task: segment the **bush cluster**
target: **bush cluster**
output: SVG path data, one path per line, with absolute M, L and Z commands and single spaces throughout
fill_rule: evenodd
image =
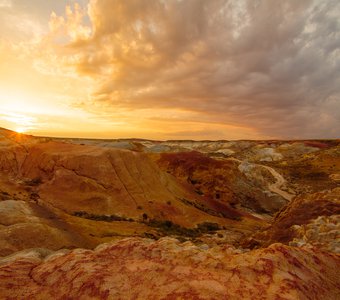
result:
M 41 184 L 42 183 L 42 179 L 39 177 L 37 177 L 30 180 L 27 180 L 26 183 L 28 186 L 37 186 Z
M 172 222 L 173 221 L 166 220 L 162 220 L 150 219 L 147 225 L 153 227 L 157 228 L 160 231 L 165 235 L 174 235 L 192 237 L 197 237 L 205 233 L 211 233 L 221 229 L 221 228 L 218 223 L 206 222 L 198 224 L 196 228 L 186 228 Z
M 113 215 L 99 215 L 88 213 L 84 211 L 77 211 L 72 214 L 75 216 L 87 219 L 98 221 L 103 221 L 108 222 L 119 221 L 134 222 L 134 220 L 130 218 L 127 218 L 123 216 Z

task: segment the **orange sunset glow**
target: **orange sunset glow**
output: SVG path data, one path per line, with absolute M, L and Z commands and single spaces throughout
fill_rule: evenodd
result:
M 130 137 L 156 139 L 237 139 L 300 138 L 337 138 L 340 126 L 339 98 L 340 93 L 338 20 L 339 8 L 337 1 L 209 1 L 175 0 L 161 1 L 73 0 L 49 1 L 0 0 L 0 126 L 24 133 L 46 136 L 109 138 Z
M 0 0 L 0 299 L 59 300 L 177 299 L 208 300 L 216 299 L 249 300 L 297 299 L 340 300 L 340 0 Z

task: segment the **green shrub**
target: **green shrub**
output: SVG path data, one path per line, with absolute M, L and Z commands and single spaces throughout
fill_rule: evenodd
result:
M 42 179 L 40 177 L 36 177 L 36 178 L 29 180 L 26 181 L 26 184 L 30 186 L 37 186 L 41 184 L 42 183 Z
M 198 224 L 196 228 L 189 228 L 183 227 L 177 224 L 176 224 L 169 220 L 162 220 L 152 219 L 146 224 L 150 226 L 157 228 L 162 234 L 167 235 L 173 235 L 189 237 L 198 237 L 205 233 L 214 232 L 221 229 L 221 228 L 218 223 L 206 222 Z
M 219 225 L 220 224 L 209 222 L 203 222 L 205 223 L 198 224 L 197 227 L 201 232 L 214 232 L 221 229 Z
M 84 211 L 77 211 L 73 213 L 73 216 L 79 217 L 92 220 L 108 222 L 119 221 L 133 222 L 136 221 L 131 218 L 127 218 L 123 216 L 111 215 L 101 215 L 91 214 Z

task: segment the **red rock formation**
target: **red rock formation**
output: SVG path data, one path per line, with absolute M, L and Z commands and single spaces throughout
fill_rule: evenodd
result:
M 158 162 L 159 166 L 183 182 L 191 184 L 198 193 L 207 196 L 207 201 L 216 200 L 220 203 L 226 203 L 232 205 L 237 205 L 260 213 L 267 212 L 276 212 L 286 201 L 279 196 L 264 192 L 267 188 L 268 182 L 273 179 L 270 174 L 265 178 L 260 181 L 251 182 L 238 168 L 240 161 L 236 160 L 222 160 L 214 159 L 204 154 L 197 151 L 190 152 L 168 153 L 161 154 Z
M 151 299 L 283 299 L 320 299 L 335 300 L 340 298 L 339 273 L 340 263 L 339 256 L 315 249 L 290 247 L 277 243 L 265 249 L 242 253 L 226 245 L 209 249 L 195 246 L 190 243 L 180 244 L 177 240 L 165 238 L 155 242 L 143 239 L 127 239 L 116 243 L 100 245 L 95 251 L 77 249 L 67 253 L 56 253 L 46 257 L 44 251 L 34 251 L 22 253 L 0 260 L 0 299 Z
M 295 198 L 276 215 L 271 226 L 267 230 L 256 233 L 253 239 L 247 241 L 244 245 L 249 247 L 253 242 L 253 246 L 257 244 L 268 245 L 275 242 L 279 242 L 288 243 L 295 238 L 300 239 L 304 239 L 298 226 L 310 224 L 312 227 L 317 226 L 317 219 L 322 216 L 338 216 L 340 213 L 340 188 L 336 188 L 332 190 L 310 194 L 304 194 Z M 325 243 L 324 248 L 328 248 L 328 244 L 335 242 L 334 236 L 330 235 L 328 241 L 324 239 L 323 242 Z M 306 236 L 306 240 L 313 240 L 318 241 L 317 237 L 310 239 Z M 339 232 L 336 230 L 336 236 L 339 236 Z M 319 228 L 320 229 L 320 234 L 323 229 Z M 320 226 L 323 225 L 321 221 Z M 319 246 L 323 248 L 321 244 Z M 315 223 L 314 226 L 311 224 Z
M 18 214 L 13 209 L 9 211 L 10 202 L 0 204 L 0 215 L 13 215 L 13 222 L 9 224 L 0 221 L 0 256 L 33 247 L 45 247 L 55 250 L 65 247 L 71 248 L 78 247 L 90 248 L 114 238 L 129 236 L 143 236 L 147 234 L 157 235 L 174 234 L 162 231 L 164 225 L 173 223 L 183 227 L 194 228 L 199 224 L 207 222 L 216 223 L 231 230 L 235 228 L 248 234 L 264 222 L 246 213 L 241 213 L 221 202 L 203 198 L 195 193 L 191 186 L 183 184 L 177 179 L 164 171 L 151 159 L 149 154 L 121 149 L 83 145 L 43 139 L 27 138 L 21 142 L 14 140 L 18 135 L 13 134 L 10 138 L 0 139 L 4 144 L 0 145 L 0 200 L 16 200 L 26 201 L 20 207 L 34 208 L 32 214 L 34 218 L 23 220 L 14 217 Z M 151 225 L 150 220 L 157 220 Z
M 122 149 L 111 149 L 62 143 L 50 142 L 35 145 L 29 148 L 27 156 L 20 168 L 20 176 L 32 179 L 41 178 L 42 182 L 37 190 L 41 199 L 57 208 L 71 214 L 78 211 L 85 211 L 89 213 L 100 215 L 108 215 L 115 214 L 139 220 L 144 212 L 151 218 L 170 220 L 178 224 L 189 227 L 204 221 L 219 222 L 213 215 L 218 216 L 225 211 L 226 217 L 239 217 L 241 214 L 234 210 L 230 210 L 222 204 L 218 204 L 212 201 L 204 203 L 206 207 L 206 211 L 198 209 L 189 203 L 202 202 L 199 196 L 189 187 L 179 183 L 176 179 L 160 169 L 146 154 Z

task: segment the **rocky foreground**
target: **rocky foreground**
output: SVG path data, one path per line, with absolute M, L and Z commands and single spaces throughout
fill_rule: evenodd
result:
M 118 242 L 101 245 L 94 250 L 78 250 L 57 252 L 52 254 L 45 250 L 33 250 L 19 253 L 0 260 L 0 299 L 282 299 L 339 299 L 340 295 L 339 275 L 340 261 L 337 255 L 307 247 L 297 248 L 274 243 L 267 248 L 243 253 L 228 245 L 218 246 L 210 248 L 206 245 L 196 246 L 189 242 L 181 243 L 171 238 L 163 238 L 155 242 L 147 239 L 130 238 Z

